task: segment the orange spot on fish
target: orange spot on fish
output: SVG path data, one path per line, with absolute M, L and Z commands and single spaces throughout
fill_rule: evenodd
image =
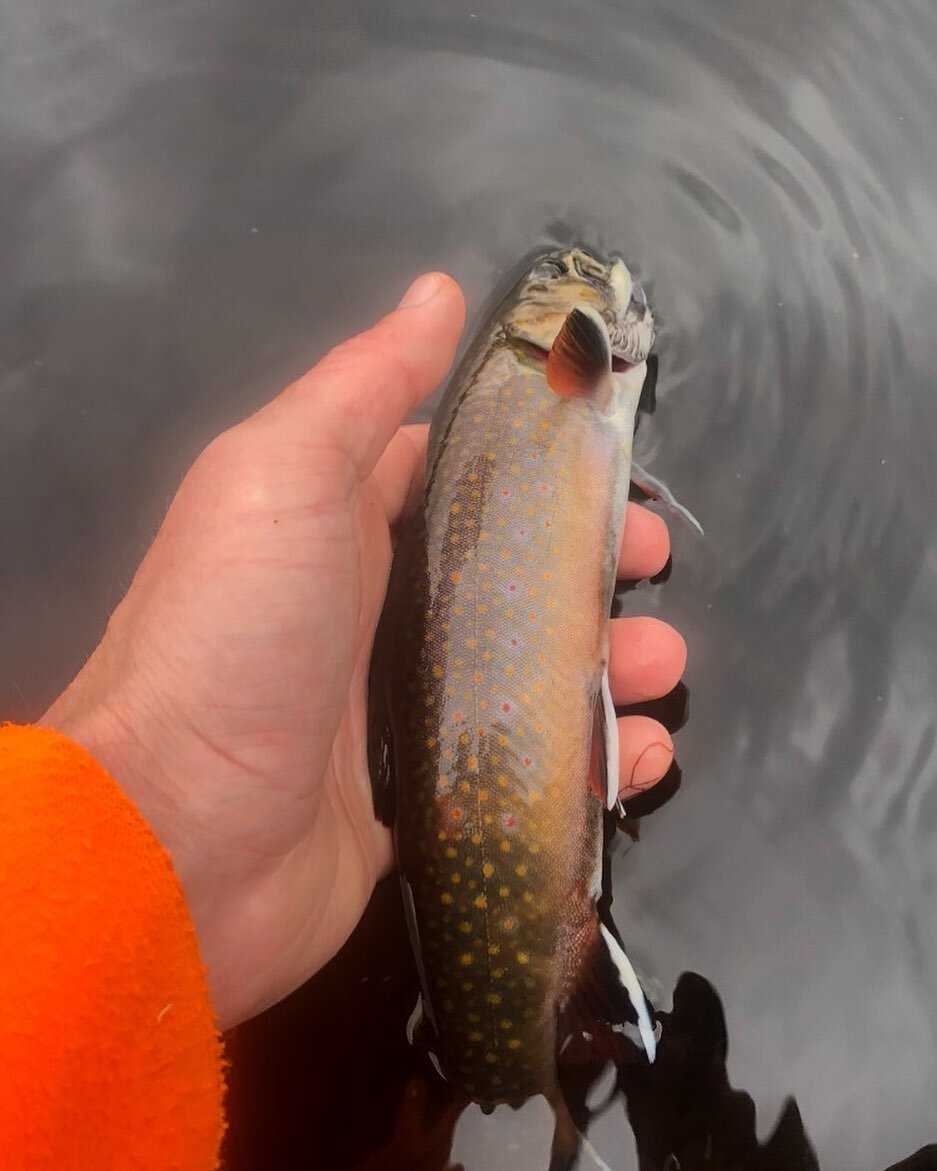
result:
M 482 869 L 484 877 L 489 878 L 494 874 L 494 865 L 489 862 L 484 862 Z
M 456 570 L 452 570 L 449 575 L 449 579 L 452 584 L 459 584 L 461 581 L 461 573 Z

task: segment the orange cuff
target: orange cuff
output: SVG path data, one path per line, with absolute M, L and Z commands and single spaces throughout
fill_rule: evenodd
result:
M 192 922 L 169 857 L 130 800 L 87 752 L 50 729 L 0 725 L 0 1167 L 29 1171 L 209 1171 L 217 1166 L 223 1123 L 223 1056 Z

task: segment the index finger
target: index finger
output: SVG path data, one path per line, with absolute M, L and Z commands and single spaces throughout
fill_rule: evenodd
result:
M 670 555 L 670 543 L 669 532 L 665 523 L 659 516 L 640 504 L 631 501 L 627 508 L 626 522 L 620 550 L 617 575 L 620 580 L 636 581 L 654 576 L 664 568 Z

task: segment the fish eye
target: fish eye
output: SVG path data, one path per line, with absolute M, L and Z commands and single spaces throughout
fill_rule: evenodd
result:
M 568 271 L 566 264 L 561 261 L 553 259 L 547 259 L 540 263 L 538 271 L 544 276 L 550 278 L 558 278 L 565 275 Z

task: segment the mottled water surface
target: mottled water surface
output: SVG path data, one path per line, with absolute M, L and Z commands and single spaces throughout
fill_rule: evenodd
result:
M 637 453 L 702 519 L 706 541 L 676 526 L 671 579 L 627 594 L 625 611 L 656 613 L 680 627 L 689 642 L 689 720 L 677 738 L 683 783 L 614 860 L 614 914 L 665 1018 L 668 1060 L 653 1075 L 620 1062 L 619 1092 L 589 1132 L 615 1171 L 671 1167 L 883 1169 L 937 1138 L 937 847 L 937 582 L 937 392 L 937 149 L 937 9 L 930 0 L 415 0 L 215 2 L 211 0 L 8 0 L 0 6 L 0 570 L 0 712 L 35 717 L 95 643 L 182 473 L 202 444 L 395 299 L 417 270 L 443 267 L 461 279 L 474 308 L 530 248 L 577 239 L 621 251 L 640 275 L 662 324 L 656 413 L 641 424 Z M 540 1171 L 551 1125 L 545 1105 L 460 1116 L 401 1037 L 414 985 L 393 886 L 385 888 L 345 953 L 313 983 L 236 1038 L 228 1159 L 231 1169 L 443 1168 L 454 1131 L 453 1164 Z

